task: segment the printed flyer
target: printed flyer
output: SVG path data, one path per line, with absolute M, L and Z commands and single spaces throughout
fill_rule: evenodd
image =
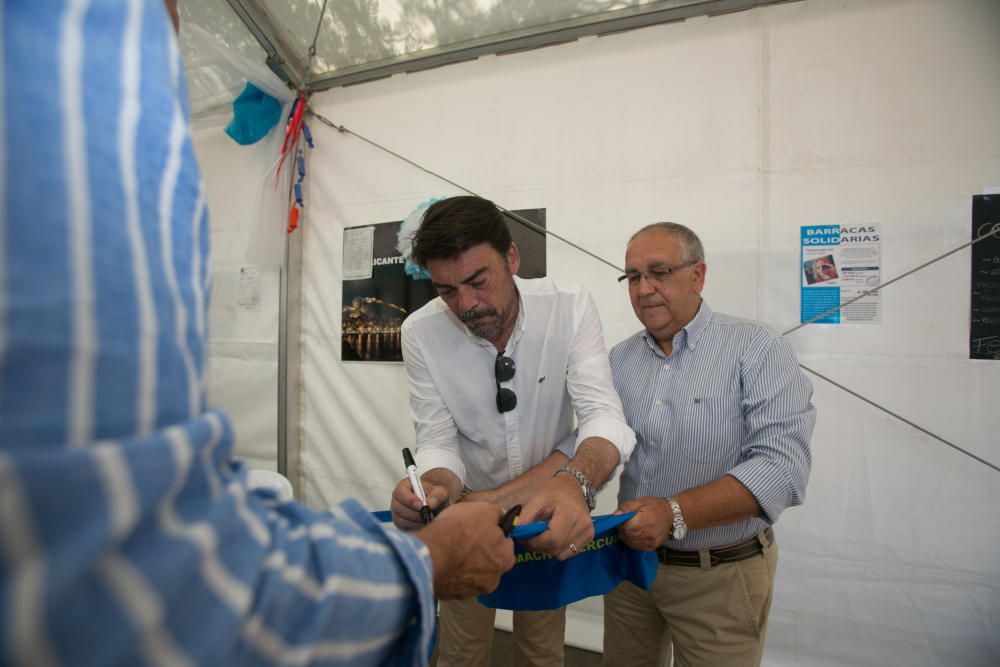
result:
M 878 285 L 881 279 L 880 225 L 876 224 L 807 225 L 801 227 L 800 277 L 801 295 L 800 323 L 811 322 L 826 324 L 854 323 L 859 324 L 879 324 L 881 315 L 880 294 L 876 292 L 855 301 L 839 310 L 830 311 Z

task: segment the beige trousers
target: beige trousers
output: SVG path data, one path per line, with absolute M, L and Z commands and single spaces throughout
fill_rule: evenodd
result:
M 627 581 L 604 597 L 604 667 L 669 666 L 672 651 L 675 667 L 758 667 L 761 661 L 778 555 L 777 543 L 770 543 L 760 554 L 739 562 L 723 564 L 712 568 L 659 565 L 656 578 L 649 591 L 644 591 Z
M 491 663 L 492 642 L 496 610 L 481 605 L 476 599 L 459 601 L 442 601 L 439 608 L 438 667 L 489 667 Z M 515 647 L 514 667 L 563 667 L 565 624 L 565 608 L 549 611 L 514 611 L 513 616 L 513 639 Z

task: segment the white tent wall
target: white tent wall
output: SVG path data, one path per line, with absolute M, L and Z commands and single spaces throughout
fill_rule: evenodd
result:
M 212 294 L 209 307 L 208 405 L 226 410 L 234 429 L 237 453 L 252 469 L 277 470 L 279 274 L 277 268 L 265 269 L 249 265 L 245 253 L 251 234 L 255 200 L 254 191 L 267 167 L 274 159 L 274 145 L 266 141 L 247 147 L 237 145 L 217 127 L 195 130 L 193 138 L 205 182 L 207 204 L 210 212 Z
M 716 311 L 762 320 L 783 331 L 798 322 L 799 225 L 876 222 L 882 226 L 882 275 L 889 278 L 969 239 L 971 196 L 1000 184 L 1000 32 L 1000 4 L 992 0 L 809 0 L 716 17 L 702 18 L 409 74 L 318 94 L 311 103 L 318 112 L 512 209 L 545 207 L 549 229 L 618 264 L 628 236 L 643 223 L 667 219 L 693 226 L 705 242 L 709 268 L 705 297 Z M 1000 474 L 812 376 L 819 415 L 813 442 L 813 471 L 805 506 L 787 511 L 776 526 L 781 554 L 764 663 L 768 665 L 993 665 L 1000 646 Z M 302 449 L 299 457 L 305 502 L 323 508 L 352 495 L 381 510 L 402 471 L 399 448 L 414 442 L 402 365 L 340 361 L 342 239 L 344 227 L 399 220 L 427 197 L 457 190 L 354 137 L 312 123 L 318 148 L 311 155 L 304 237 L 304 309 L 300 333 L 303 382 Z M 964 250 L 883 291 L 881 325 L 810 326 L 789 336 L 803 363 L 990 461 L 1000 461 L 1000 366 L 967 360 L 970 251 Z M 242 260 L 235 242 L 248 201 L 246 188 L 267 164 L 251 165 L 243 149 L 198 133 L 213 215 L 216 285 L 213 301 L 213 395 L 232 412 L 243 455 L 267 451 L 263 421 L 274 414 L 263 387 L 273 387 L 277 311 L 248 316 L 223 302 Z M 548 275 L 587 286 L 599 305 L 609 346 L 639 328 L 613 269 L 549 238 Z M 566 640 L 575 645 L 600 649 L 601 601 L 588 600 L 571 608 Z M 600 496 L 599 512 L 613 509 L 615 484 Z

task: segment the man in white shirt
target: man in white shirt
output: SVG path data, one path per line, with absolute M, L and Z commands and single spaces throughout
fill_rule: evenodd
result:
M 430 508 L 436 512 L 463 499 L 484 500 L 504 508 L 522 504 L 521 522 L 549 520 L 548 530 L 524 544 L 564 561 L 577 553 L 593 538 L 593 494 L 630 455 L 636 439 L 627 425 L 612 382 L 599 317 L 590 295 L 577 286 L 558 285 L 548 278 L 525 280 L 518 278 L 519 254 L 500 211 L 487 199 L 462 196 L 436 202 L 427 211 L 413 241 L 412 260 L 427 269 L 440 296 L 413 314 L 402 325 L 402 345 L 417 442 L 417 461 Z M 472 601 L 441 603 L 439 667 L 489 665 L 495 611 Z M 565 610 L 514 613 L 516 665 L 562 665 Z M 395 523 L 406 530 L 421 527 L 420 502 L 404 478 L 394 490 L 391 506 Z M 580 430 L 574 438 L 574 413 Z

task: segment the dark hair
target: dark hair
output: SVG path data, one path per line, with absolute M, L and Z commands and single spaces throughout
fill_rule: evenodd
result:
M 436 259 L 451 259 L 479 244 L 488 243 L 506 260 L 506 255 L 512 243 L 511 235 L 501 212 L 492 201 L 474 196 L 457 196 L 433 203 L 425 213 L 420 226 L 414 237 L 412 247 L 412 260 L 425 269 L 427 262 Z

